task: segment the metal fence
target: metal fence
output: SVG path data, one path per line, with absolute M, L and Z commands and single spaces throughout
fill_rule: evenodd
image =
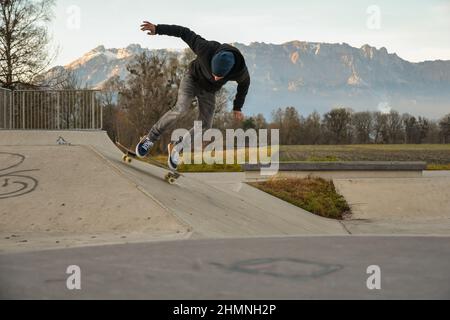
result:
M 103 126 L 103 116 L 98 91 L 92 90 L 19 90 L 12 91 L 0 88 L 0 129 L 43 130 L 101 130 Z

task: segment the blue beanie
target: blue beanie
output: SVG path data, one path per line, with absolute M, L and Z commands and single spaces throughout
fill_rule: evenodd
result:
M 231 71 L 235 64 L 235 58 L 233 53 L 229 51 L 222 51 L 218 53 L 213 57 L 211 64 L 213 74 L 219 77 L 224 77 L 229 74 L 230 70 Z

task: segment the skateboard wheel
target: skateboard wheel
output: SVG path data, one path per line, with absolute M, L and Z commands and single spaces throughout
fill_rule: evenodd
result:
M 165 179 L 168 183 L 172 185 L 175 184 L 176 180 L 177 180 L 176 177 L 175 177 L 170 173 L 168 173 L 165 177 Z
M 126 155 L 125 154 L 122 158 L 123 162 L 128 163 L 128 164 L 132 162 L 132 159 Z

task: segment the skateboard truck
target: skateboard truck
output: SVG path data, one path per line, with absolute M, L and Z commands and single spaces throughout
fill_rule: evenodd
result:
M 181 177 L 182 176 L 179 172 L 172 171 L 158 162 L 154 160 L 150 160 L 152 164 L 156 166 L 165 170 L 169 170 L 169 172 L 165 175 L 164 180 L 170 184 L 172 185 L 176 183 L 177 179 Z M 117 147 L 124 153 L 122 157 L 122 160 L 124 163 L 131 164 L 134 159 L 138 159 L 138 157 L 135 152 L 124 146 L 118 142 L 116 142 Z

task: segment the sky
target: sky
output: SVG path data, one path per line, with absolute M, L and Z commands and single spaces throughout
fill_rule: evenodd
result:
M 54 19 L 48 27 L 53 39 L 52 46 L 59 51 L 53 65 L 66 65 L 99 45 L 103 45 L 107 48 L 122 48 L 134 43 L 150 49 L 167 48 L 178 49 L 187 47 L 183 41 L 177 38 L 162 36 L 151 37 L 140 31 L 140 24 L 144 20 L 157 24 L 175 24 L 188 27 L 208 40 L 214 40 L 225 43 L 237 42 L 247 44 L 258 42 L 278 44 L 294 40 L 315 42 L 344 43 L 357 47 L 367 44 L 378 48 L 386 47 L 390 53 L 396 53 L 404 59 L 414 62 L 429 60 L 450 60 L 450 0 L 368 0 L 316 0 L 312 1 L 294 0 L 155 0 L 56 0 Z

